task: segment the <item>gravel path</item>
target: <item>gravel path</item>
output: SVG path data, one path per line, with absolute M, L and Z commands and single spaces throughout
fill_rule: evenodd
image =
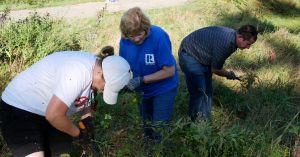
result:
M 188 0 L 113 0 L 116 2 L 96 2 L 86 3 L 74 5 L 70 5 L 58 7 L 38 8 L 40 9 L 31 10 L 27 10 L 11 11 L 9 17 L 13 20 L 17 20 L 26 18 L 30 13 L 35 11 L 42 15 L 49 14 L 50 14 L 51 17 L 56 18 L 74 19 L 91 17 L 96 16 L 98 15 L 96 14 L 106 6 L 108 12 L 114 12 L 123 11 L 135 6 L 138 6 L 144 9 L 162 8 L 167 7 L 176 6 L 184 4 Z

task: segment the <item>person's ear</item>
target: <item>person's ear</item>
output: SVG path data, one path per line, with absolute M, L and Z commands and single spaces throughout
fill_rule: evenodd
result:
M 244 41 L 245 40 L 242 35 L 238 34 L 237 37 L 238 40 L 240 40 Z

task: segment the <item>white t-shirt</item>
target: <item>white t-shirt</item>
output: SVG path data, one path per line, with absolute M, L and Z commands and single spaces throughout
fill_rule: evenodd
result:
M 93 69 L 97 57 L 91 53 L 76 51 L 65 51 L 53 53 L 47 56 L 16 76 L 8 85 L 2 94 L 2 99 L 8 104 L 21 109 L 44 116 L 48 104 L 53 95 L 55 95 L 65 103 L 69 108 L 68 115 L 69 115 L 79 110 L 88 105 L 89 101 L 89 96 L 91 92 L 92 76 Z

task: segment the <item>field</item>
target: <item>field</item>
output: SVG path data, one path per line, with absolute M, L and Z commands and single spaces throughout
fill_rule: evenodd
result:
M 230 81 L 214 75 L 214 91 L 212 119 L 208 122 L 191 123 L 187 115 L 188 94 L 182 72 L 180 70 L 180 83 L 172 123 L 171 130 L 164 133 L 164 139 L 161 144 L 147 146 L 144 142 L 142 136 L 142 123 L 138 113 L 137 106 L 139 99 L 139 94 L 125 93 L 121 95 L 116 105 L 112 106 L 105 104 L 101 99 L 101 94 L 97 97 L 100 101 L 95 117 L 95 124 L 97 132 L 95 141 L 101 149 L 103 156 L 115 156 L 119 157 L 130 156 L 144 156 L 148 152 L 152 152 L 151 156 L 160 157 L 166 156 L 175 157 L 255 157 L 287 157 L 292 155 L 300 141 L 300 45 L 300 0 L 191 0 L 185 5 L 172 8 L 146 10 L 152 23 L 160 26 L 168 32 L 172 42 L 174 56 L 177 60 L 177 53 L 181 40 L 191 32 L 199 28 L 214 25 L 221 25 L 230 27 L 235 29 L 244 24 L 252 24 L 258 27 L 260 33 L 256 42 L 250 49 L 236 52 L 226 61 L 225 68 L 236 71 L 238 75 L 242 77 L 242 81 Z M 118 44 L 120 37 L 119 24 L 122 13 L 111 13 L 99 10 L 99 15 L 95 18 L 70 21 L 54 20 L 48 17 L 41 17 L 36 14 L 31 15 L 28 19 L 17 22 L 6 20 L 3 15 L 0 21 L 0 91 L 3 91 L 8 82 L 18 73 L 45 56 L 53 52 L 63 50 L 83 50 L 97 53 L 104 45 L 113 45 L 118 53 Z M 0 137 L 0 157 L 12 156 L 3 141 Z M 81 156 L 79 146 L 75 146 L 73 156 Z

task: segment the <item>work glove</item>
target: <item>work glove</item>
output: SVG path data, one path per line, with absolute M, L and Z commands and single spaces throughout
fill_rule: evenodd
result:
M 94 139 L 95 131 L 95 129 L 93 123 L 93 117 L 89 116 L 81 120 L 81 121 L 83 124 L 85 128 L 85 129 L 90 137 L 90 139 Z
M 94 137 L 95 133 L 93 122 L 93 117 L 89 116 L 81 120 L 80 121 L 79 123 L 80 133 L 79 137 L 75 138 L 76 139 L 75 142 L 76 142 L 82 146 L 84 150 L 88 150 L 92 152 L 95 157 L 99 157 L 101 156 L 101 152 L 98 146 L 94 141 Z
M 90 116 L 86 117 L 86 118 L 79 121 L 79 126 L 80 132 L 79 136 L 78 136 L 74 138 L 74 142 L 79 144 L 81 145 L 85 145 L 90 144 L 91 140 L 94 139 L 94 132 L 95 134 L 93 123 L 93 118 Z
M 134 77 L 136 78 L 132 78 L 126 86 L 127 89 L 131 91 L 133 91 L 140 87 L 143 83 L 143 77 Z
M 81 129 L 80 127 L 80 134 L 76 137 L 73 138 L 73 141 L 78 144 L 83 145 L 88 145 L 90 142 L 91 141 L 90 136 L 87 131 L 86 129 Z
M 232 80 L 240 80 L 240 78 L 236 76 L 234 72 L 233 71 L 229 71 L 228 75 L 226 77 L 227 79 Z

